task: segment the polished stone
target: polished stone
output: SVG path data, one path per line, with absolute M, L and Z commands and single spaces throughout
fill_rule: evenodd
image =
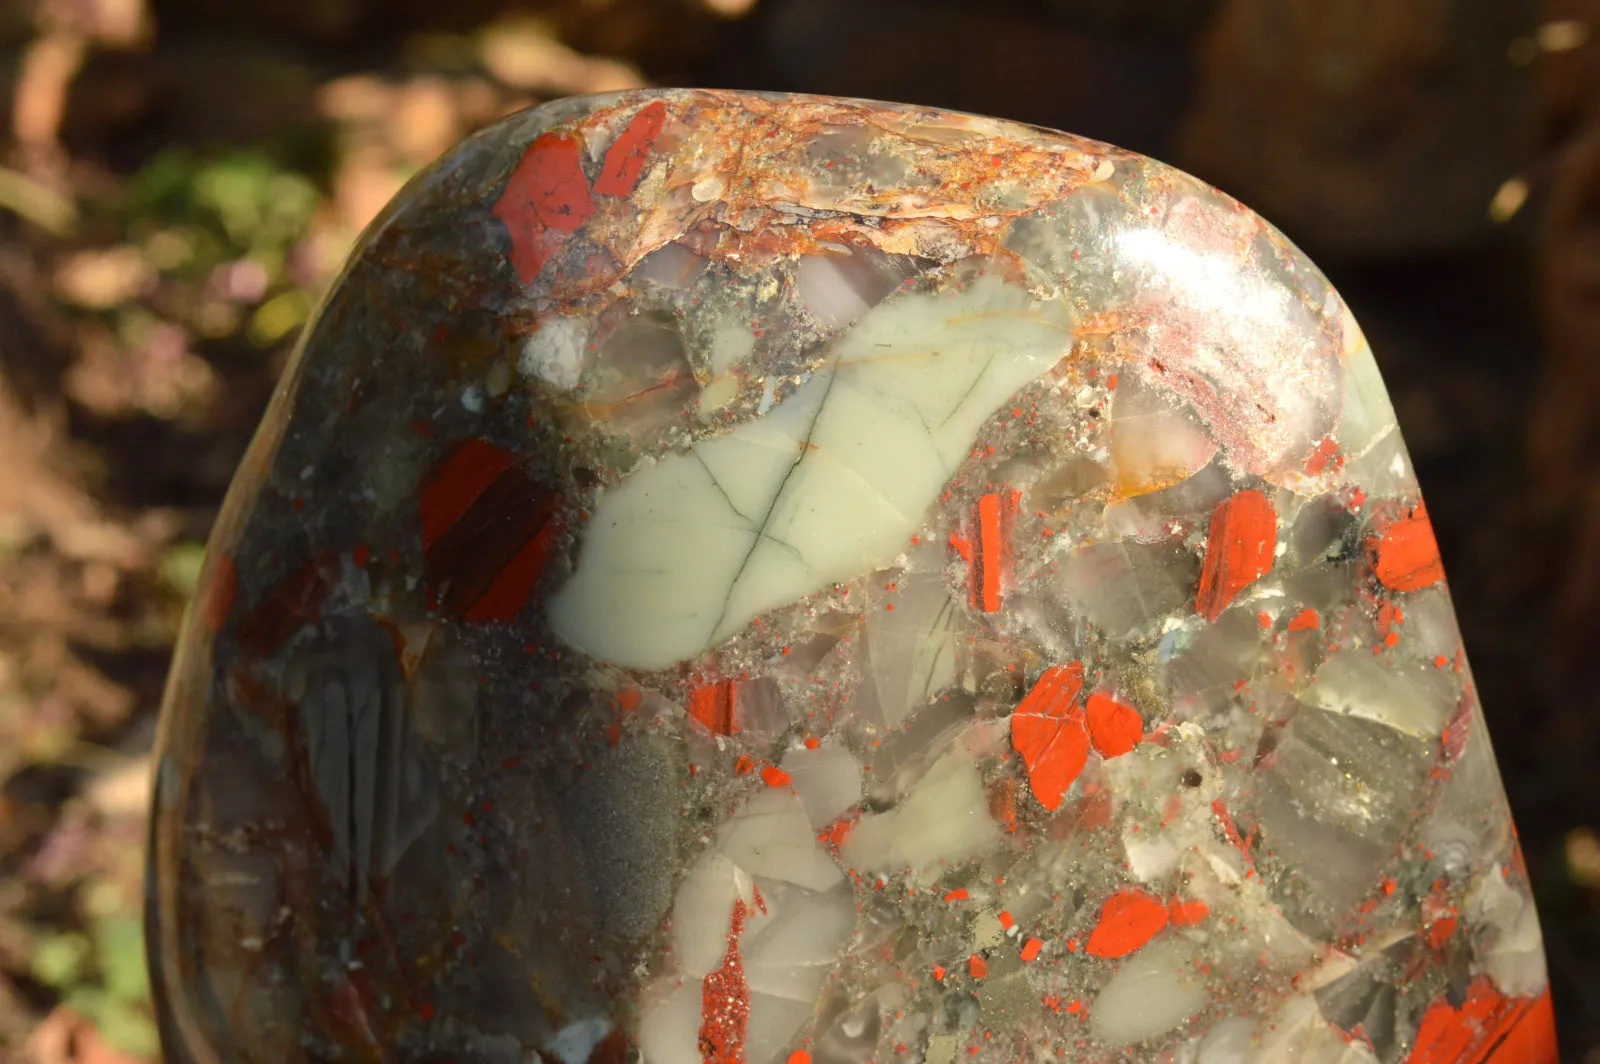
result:
M 229 496 L 169 685 L 160 743 L 150 877 L 152 970 L 171 1061 L 543 1061 L 547 1064 L 952 1064 L 957 1060 L 1553 1064 L 1555 1053 L 1538 922 L 1424 506 L 1370 349 L 1334 290 L 1279 233 L 1233 200 L 1158 162 L 1058 133 L 926 109 L 806 97 L 665 90 L 562 101 L 503 120 L 422 173 L 371 228 L 310 328 Z

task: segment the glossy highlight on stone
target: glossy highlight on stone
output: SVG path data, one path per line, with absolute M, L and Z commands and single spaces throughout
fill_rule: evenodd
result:
M 417 178 L 366 234 L 306 335 L 229 496 L 169 684 L 160 741 L 149 881 L 151 962 L 168 1060 L 770 1064 L 955 1064 L 1041 1059 L 1202 1064 L 1554 1064 L 1556 1053 L 1538 922 L 1421 496 L 1369 348 L 1338 295 L 1285 238 L 1236 202 L 1159 162 L 1073 137 L 992 119 L 863 101 L 722 92 L 652 91 L 557 101 L 481 131 Z

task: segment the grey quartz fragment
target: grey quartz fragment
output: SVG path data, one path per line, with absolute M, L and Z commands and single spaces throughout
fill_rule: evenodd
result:
M 676 844 L 678 793 L 673 781 L 685 777 L 682 748 L 664 738 L 646 736 L 607 750 L 561 799 L 562 815 L 584 863 L 589 890 L 603 927 L 626 938 L 646 935 L 657 927 L 671 903 Z
M 1429 744 L 1376 722 L 1305 706 L 1282 729 L 1259 777 L 1259 811 L 1262 842 L 1286 871 L 1272 878 L 1285 916 L 1300 929 L 1314 935 L 1328 934 L 1339 914 L 1349 912 L 1378 887 L 1394 849 L 1394 841 L 1420 801 L 1430 762 Z
M 1094 544 L 1074 550 L 1063 563 L 1060 573 L 1060 587 L 1067 600 L 1110 638 L 1120 640 L 1151 635 L 1163 619 L 1192 598 L 1199 574 L 1199 560 L 1179 545 L 1120 541 Z

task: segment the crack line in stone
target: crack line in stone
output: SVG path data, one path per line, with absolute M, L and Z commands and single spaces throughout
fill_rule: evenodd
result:
M 690 452 L 701 465 L 712 484 L 729 508 L 739 517 L 748 523 L 753 523 L 752 519 L 744 513 L 735 505 L 720 481 L 705 461 L 698 448 L 693 448 Z
M 953 419 L 976 390 L 998 357 L 999 350 L 991 353 L 966 390 L 956 401 L 940 424 L 941 430 Z M 967 320 L 983 320 L 996 315 L 995 306 L 999 301 L 1000 295 L 1006 286 L 1002 284 L 993 289 L 984 310 L 975 314 L 964 316 Z M 983 337 L 980 335 L 973 335 L 968 346 L 968 355 L 974 354 Z M 946 318 L 946 326 L 952 325 L 961 318 Z M 998 312 L 999 316 L 1006 317 L 1017 316 L 1006 312 Z
M 799 441 L 798 453 L 779 484 L 756 531 L 757 535 L 731 579 L 719 613 L 706 639 L 708 647 L 724 622 L 736 588 L 761 541 L 767 534 L 767 526 L 795 472 L 805 460 L 812 447 L 812 439 L 839 373 L 837 357 L 830 365 L 830 373 L 822 395 L 808 425 L 804 439 Z
M 998 356 L 998 353 L 991 353 L 988 359 L 978 371 L 965 391 L 954 403 L 940 425 L 941 430 L 960 412 L 965 403 L 977 389 Z
M 932 637 L 924 642 L 942 641 L 943 645 L 935 650 L 933 664 L 924 672 L 923 688 L 919 706 L 925 706 L 932 692 L 932 682 L 940 658 L 947 653 L 953 655 L 953 648 L 947 640 L 940 637 Z M 949 636 L 951 627 L 947 620 L 954 607 L 954 600 L 946 595 L 945 602 L 936 615 L 928 631 L 942 630 L 942 636 Z

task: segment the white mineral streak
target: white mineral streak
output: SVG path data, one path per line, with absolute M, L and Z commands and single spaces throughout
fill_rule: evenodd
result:
M 1440 585 L 1408 593 L 1404 609 L 1403 639 L 1416 641 L 1414 645 L 1425 648 L 1437 648 L 1453 658 L 1453 651 L 1462 645 L 1461 635 L 1448 592 Z M 1459 690 L 1462 676 L 1454 673 L 1456 679 L 1449 682 L 1452 694 Z
M 1035 303 L 1025 291 L 988 275 L 961 289 L 897 295 L 872 310 L 828 351 L 828 362 L 764 416 L 640 470 L 603 496 L 590 520 L 575 574 L 550 600 L 549 623 L 557 636 L 598 658 L 629 668 L 662 668 L 695 655 L 744 627 L 757 614 L 890 563 L 917 527 L 987 419 L 1004 401 L 1055 363 L 1072 345 L 1070 312 L 1060 305 Z
M 1434 740 L 1439 736 L 1455 707 L 1456 697 L 1450 673 L 1432 668 L 1413 668 L 1402 674 L 1365 651 L 1353 649 L 1334 653 L 1325 661 L 1303 697 L 1307 703 L 1334 712 L 1375 721 L 1419 739 Z
M 707 418 L 713 416 L 730 402 L 737 398 L 739 391 L 739 381 L 733 376 L 714 377 L 700 392 L 697 410 L 700 417 Z
M 1324 945 L 1295 928 L 1285 916 L 1258 875 L 1253 875 L 1243 883 L 1248 889 L 1239 891 L 1236 911 L 1239 924 L 1249 928 L 1249 933 L 1238 937 L 1236 944 L 1241 948 L 1254 949 L 1262 963 L 1288 976 L 1314 963 Z
M 1396 432 L 1396 417 L 1370 346 L 1348 309 L 1341 307 L 1344 338 L 1344 370 L 1343 403 L 1335 437 L 1343 452 L 1350 458 L 1357 458 L 1366 454 L 1382 436 Z
M 1348 975 L 1359 966 L 1357 960 L 1349 954 L 1330 947 L 1320 960 L 1308 966 L 1297 982 L 1298 989 L 1305 993 L 1314 993 Z
M 959 610 L 936 568 L 932 572 L 903 579 L 888 608 L 875 609 L 867 614 L 864 626 L 876 701 L 877 722 L 890 731 L 899 727 L 913 710 L 922 707 L 932 695 L 954 682 L 956 670 L 956 644 Z
M 781 761 L 780 768 L 789 775 L 791 786 L 798 795 L 812 830 L 821 830 L 861 800 L 862 772 L 853 755 L 841 744 L 829 742 L 814 750 L 799 749 L 788 752 Z
M 1149 301 L 1152 318 L 1146 327 L 1147 362 L 1172 390 L 1190 401 L 1226 448 L 1235 467 L 1273 479 L 1296 473 L 1330 427 L 1339 402 L 1340 372 L 1336 337 L 1292 286 L 1277 279 L 1256 256 L 1241 256 L 1239 246 L 1248 246 L 1259 223 L 1220 209 L 1197 195 L 1176 198 L 1160 227 L 1125 228 L 1114 235 L 1117 259 L 1131 286 Z
M 1177 544 L 1122 541 L 1090 543 L 1067 553 L 1054 577 L 1066 599 L 1112 640 L 1121 640 L 1144 634 L 1171 618 L 1175 612 L 1192 601 L 1199 569 L 1192 555 Z
M 1254 1024 L 1246 1017 L 1231 1017 L 1221 1021 L 1198 1040 L 1193 1064 L 1244 1064 L 1248 1061 L 1254 1041 Z
M 770 790 L 755 795 L 719 832 L 711 848 L 694 863 L 675 894 L 671 917 L 672 953 L 677 971 L 656 983 L 646 996 L 639 1023 L 639 1044 L 646 1064 L 701 1064 L 698 1037 L 702 1019 L 702 980 L 724 965 L 733 938 L 735 911 L 742 911 L 742 928 L 737 935 L 740 963 L 748 987 L 749 1013 L 743 1051 L 747 1064 L 764 1064 L 785 1049 L 812 1013 L 816 998 L 854 930 L 855 905 L 849 884 L 818 843 L 799 798 L 786 790 Z
M 869 309 L 870 305 L 840 265 L 837 257 L 828 255 L 807 255 L 800 259 L 796 274 L 796 286 L 802 303 L 823 324 L 830 327 L 845 326 L 861 318 Z
M 1361 457 L 1347 461 L 1343 471 L 1347 480 L 1374 498 L 1389 496 L 1414 497 L 1418 488 L 1405 459 L 1404 443 L 1397 428 L 1380 434 Z
M 1186 758 L 1204 763 L 1204 734 L 1190 736 L 1182 726 L 1172 732 L 1169 749 L 1143 743 L 1124 755 L 1104 762 L 1101 776 L 1120 817 L 1123 853 L 1131 873 L 1142 882 L 1154 882 L 1166 878 L 1183 858 L 1192 861 L 1210 851 L 1226 862 L 1233 862 L 1237 853 L 1225 842 L 1217 838 L 1212 800 L 1223 796 L 1210 780 L 1196 788 L 1179 787 L 1176 778 Z
M 726 190 L 726 181 L 720 174 L 713 174 L 696 181 L 691 189 L 691 196 L 697 202 L 704 203 L 719 199 Z
M 969 751 L 959 747 L 938 759 L 895 809 L 867 815 L 849 832 L 839 856 L 846 865 L 861 872 L 888 872 L 904 870 L 937 873 L 941 863 L 954 863 L 982 855 L 997 847 L 1004 836 L 989 814 L 982 779 Z
M 814 890 L 826 890 L 842 881 L 844 876 L 819 846 L 800 798 L 786 789 L 772 789 L 756 795 L 718 831 L 717 849 L 733 862 L 753 875 L 788 882 Z
M 1392 495 L 1410 496 L 1416 493 L 1416 483 L 1405 454 L 1405 449 L 1393 409 L 1371 349 L 1347 308 L 1343 309 L 1344 347 L 1343 385 L 1344 403 L 1333 437 L 1345 459 L 1343 470 L 1344 476 L 1374 498 Z
M 485 379 L 485 390 L 490 397 L 498 399 L 508 391 L 511 380 L 511 369 L 509 363 L 503 359 L 497 359 L 488 369 Z
M 1006 928 L 995 911 L 985 911 L 975 915 L 970 928 L 969 945 L 972 950 L 977 951 L 992 948 L 999 945 L 1004 939 Z
M 1171 486 L 1204 468 L 1218 448 L 1190 409 L 1170 393 L 1146 383 L 1142 369 L 1121 376 L 1111 405 L 1110 452 L 1121 492 L 1132 496 Z
M 1543 991 L 1548 980 L 1542 947 L 1542 936 L 1532 898 L 1506 883 L 1503 869 L 1498 866 L 1482 877 L 1469 897 L 1466 912 L 1471 922 L 1493 928 L 1496 937 L 1477 963 L 1505 995 L 1513 997 L 1533 996 Z
M 1185 762 L 1204 763 L 1205 734 L 1187 722 L 1169 733 L 1169 748 L 1143 743 L 1128 754 L 1103 762 L 1103 778 L 1123 827 L 1121 836 L 1124 858 L 1131 873 L 1139 880 L 1158 885 L 1176 880 L 1183 883 L 1183 897 L 1207 904 L 1213 920 L 1229 920 L 1226 950 L 1279 973 L 1294 974 L 1315 961 L 1321 947 L 1286 920 L 1261 875 L 1245 875 L 1248 866 L 1240 852 L 1219 835 L 1214 801 L 1225 796 L 1219 777 L 1209 771 L 1198 788 L 1178 787 L 1175 777 Z
M 772 915 L 770 923 L 749 929 L 742 944 L 744 968 L 751 992 L 806 1003 L 808 1016 L 810 1007 L 837 959 L 841 948 L 853 930 L 856 909 L 848 886 L 825 893 L 781 887 L 763 893 Z
M 748 325 L 729 319 L 724 319 L 718 323 L 712 334 L 709 351 L 709 370 L 715 376 L 723 376 L 731 372 L 734 367 L 749 358 L 754 349 L 756 337 Z
M 1217 1056 L 1216 1064 L 1231 1064 L 1235 1058 L 1243 1064 L 1276 1064 L 1291 1061 L 1295 1064 L 1377 1064 L 1377 1059 L 1368 1045 L 1357 1039 L 1350 1039 L 1332 1026 L 1322 1017 L 1315 998 L 1308 994 L 1289 999 L 1267 1022 L 1259 1033 L 1259 1043 L 1252 1054 L 1239 1058 Z
M 935 1035 L 929 1039 L 928 1045 L 924 1059 L 926 1064 L 951 1064 L 955 1061 L 960 1044 L 959 1039 L 954 1035 Z
M 541 378 L 558 389 L 569 390 L 577 387 L 581 378 L 589 327 L 581 320 L 569 317 L 556 317 L 546 321 L 524 341 L 517 367 L 524 376 Z
M 1206 1005 L 1209 995 L 1196 968 L 1196 960 L 1188 944 L 1176 937 L 1158 939 L 1122 963 L 1090 1008 L 1090 1029 L 1096 1037 L 1115 1046 L 1135 1042 L 1162 1034 L 1182 1024 Z
M 656 995 L 646 1001 L 642 1009 L 639 1024 L 639 1044 L 644 1064 L 703 1064 L 698 1047 L 698 1030 L 701 1022 L 702 1000 L 700 979 L 693 979 L 673 985 L 658 985 L 651 991 Z
M 713 852 L 705 855 L 693 865 L 675 895 L 672 910 L 672 930 L 674 951 L 680 971 L 685 975 L 702 977 L 718 968 L 725 952 L 730 916 L 736 900 L 742 900 L 748 912 L 746 930 L 750 929 L 750 920 L 761 916 L 755 903 L 754 884 L 750 876 L 725 856 Z
M 706 260 L 681 244 L 669 243 L 644 258 L 631 275 L 635 280 L 652 282 L 667 288 L 688 288 L 705 267 Z
M 789 1045 L 798 1031 L 815 1011 L 815 1002 L 808 998 L 804 1001 L 757 992 L 752 989 L 750 996 L 750 1011 L 744 1046 L 744 1060 L 749 1064 L 766 1064 L 779 1056 Z
M 613 1025 L 608 1018 L 591 1017 L 570 1023 L 555 1033 L 544 1045 L 545 1051 L 556 1057 L 564 1064 L 585 1064 L 594 1048 L 610 1031 Z
M 1164 835 L 1155 839 L 1141 837 L 1133 831 L 1137 825 L 1130 824 L 1124 833 L 1123 842 L 1129 869 L 1136 878 L 1145 882 L 1152 882 L 1162 878 L 1174 867 L 1180 854 L 1176 844 L 1172 838 Z

